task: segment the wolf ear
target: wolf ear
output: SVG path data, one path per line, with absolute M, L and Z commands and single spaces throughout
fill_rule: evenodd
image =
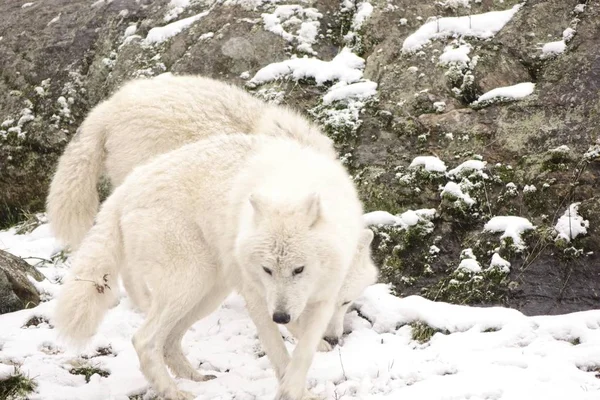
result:
M 360 235 L 359 242 L 359 251 L 369 247 L 374 237 L 374 234 L 371 229 L 363 229 L 363 230 Z
M 306 215 L 309 226 L 311 227 L 315 225 L 319 219 L 320 215 L 320 198 L 319 193 L 313 192 L 306 198 L 302 204 L 302 210 Z
M 263 217 L 266 211 L 267 206 L 265 200 L 259 194 L 252 193 L 249 197 L 249 201 L 253 209 L 254 213 L 254 221 L 257 222 Z

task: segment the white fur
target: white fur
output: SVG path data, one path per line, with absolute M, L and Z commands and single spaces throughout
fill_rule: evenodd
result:
M 190 143 L 216 134 L 249 133 L 292 138 L 332 158 L 336 157 L 331 141 L 305 118 L 288 108 L 266 104 L 239 88 L 216 80 L 195 76 L 170 76 L 150 79 L 135 80 L 126 84 L 108 99 L 94 108 L 90 113 L 60 159 L 47 200 L 47 208 L 51 227 L 61 241 L 76 248 L 93 223 L 99 204 L 97 189 L 98 181 L 103 169 L 113 187 L 118 187 L 135 166 L 144 164 L 156 156 Z M 357 257 L 357 262 L 344 285 L 336 312 L 327 332 L 329 338 L 339 339 L 346 307 L 339 305 L 348 300 L 353 301 L 365 287 L 374 282 L 377 270 L 368 257 Z M 149 292 L 143 276 L 133 279 L 128 271 L 123 271 L 122 276 L 132 300 L 140 309 L 147 310 L 150 305 Z M 318 350 L 330 350 L 332 345 L 322 340 Z M 290 328 L 297 338 L 301 333 L 300 328 L 292 324 Z
M 254 97 L 240 88 L 217 80 L 196 76 L 172 76 L 149 79 L 141 79 L 128 82 L 108 99 L 92 109 L 61 158 L 51 185 L 47 201 L 47 209 L 51 227 L 59 240 L 76 249 L 85 234 L 91 227 L 98 209 L 97 184 L 103 169 L 113 187 L 120 185 L 133 168 L 150 160 L 156 156 L 211 135 L 238 133 L 259 134 L 292 138 L 335 159 L 336 154 L 331 140 L 321 133 L 318 128 L 293 110 L 280 106 L 268 104 Z
M 143 373 L 158 392 L 167 398 L 182 399 L 190 397 L 178 389 L 164 367 L 168 365 L 177 376 L 199 380 L 210 379 L 196 372 L 183 355 L 180 344 L 182 336 L 194 322 L 212 312 L 233 289 L 238 290 L 244 297 L 264 348 L 281 383 L 276 399 L 301 400 L 306 393 L 305 379 L 314 354 L 332 317 L 344 279 L 361 243 L 365 243 L 361 207 L 353 182 L 339 162 L 292 141 L 260 135 L 220 135 L 188 145 L 163 155 L 146 165 L 135 169 L 102 206 L 95 223 L 75 255 L 73 270 L 59 296 L 54 323 L 61 335 L 81 341 L 92 336 L 114 298 L 115 280 L 124 271 L 132 280 L 143 279 L 151 290 L 146 320 L 133 339 Z M 275 310 L 289 313 L 293 321 L 300 320 L 304 329 L 291 359 L 272 316 Z M 303 272 L 293 275 L 299 266 L 304 266 Z

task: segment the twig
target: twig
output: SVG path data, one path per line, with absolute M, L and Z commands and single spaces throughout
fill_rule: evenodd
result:
M 346 375 L 345 370 L 343 363 L 341 354 L 341 350 L 339 346 L 338 349 L 338 351 L 340 363 L 342 370 L 344 378 L 346 381 L 348 380 Z
M 97 291 L 102 294 L 104 293 L 105 289 L 107 289 L 111 290 L 111 288 L 108 284 L 108 278 L 109 274 L 105 274 L 102 279 L 104 283 L 102 284 L 98 284 L 97 282 L 90 280 L 75 278 L 75 281 L 82 281 L 89 282 L 93 283 Z

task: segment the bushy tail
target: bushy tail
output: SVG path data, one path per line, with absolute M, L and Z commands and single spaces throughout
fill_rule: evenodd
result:
M 116 200 L 113 196 L 106 201 L 99 214 L 97 221 L 85 238 L 75 255 L 70 273 L 59 294 L 53 321 L 58 332 L 59 336 L 75 344 L 81 344 L 94 335 L 106 312 L 110 307 L 117 303 L 118 295 L 118 277 L 123 256 L 123 247 L 118 214 L 115 210 Z
M 99 198 L 97 186 L 102 169 L 105 156 L 104 152 L 106 111 L 107 105 L 103 103 L 95 107 L 82 124 L 76 135 L 67 146 L 59 161 L 56 172 L 51 183 L 46 203 L 49 221 L 52 230 L 56 236 L 63 244 L 68 245 L 75 249 L 92 226 L 98 210 Z

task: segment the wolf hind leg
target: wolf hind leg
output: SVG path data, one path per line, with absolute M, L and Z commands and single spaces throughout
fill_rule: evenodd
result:
M 169 334 L 164 347 L 164 356 L 166 364 L 177 377 L 188 379 L 199 382 L 214 379 L 215 375 L 204 375 L 198 372 L 191 364 L 183 352 L 182 345 L 182 340 L 184 335 L 194 323 L 207 316 L 213 312 L 224 300 L 231 291 L 228 287 L 214 287 L 209 293 L 186 314 L 176 324 Z
M 212 284 L 211 277 L 207 276 L 207 282 L 202 284 L 186 277 L 185 274 L 171 274 L 171 278 L 179 276 L 177 281 L 168 282 L 169 278 L 165 278 L 165 288 L 158 288 L 153 295 L 151 304 L 145 321 L 134 335 L 132 341 L 138 356 L 141 370 L 152 386 L 160 395 L 168 399 L 182 400 L 193 399 L 193 395 L 179 390 L 174 381 L 169 375 L 165 364 L 164 349 L 170 334 L 181 319 L 181 315 L 186 315 L 210 293 Z M 177 287 L 178 291 L 162 290 L 169 287 Z

